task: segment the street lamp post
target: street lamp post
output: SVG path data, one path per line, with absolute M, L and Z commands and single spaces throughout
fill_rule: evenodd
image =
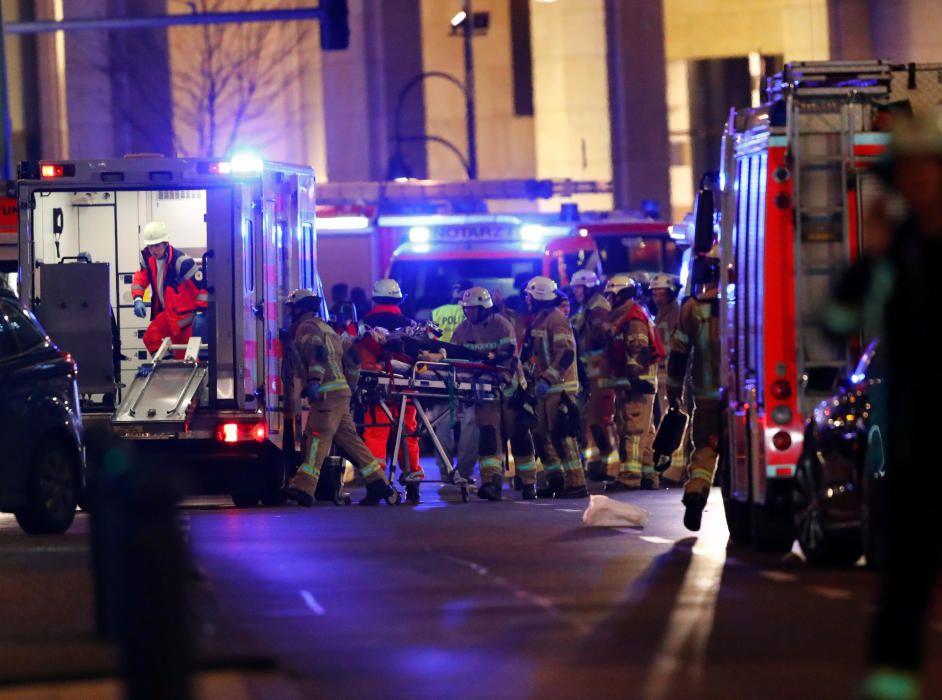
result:
M 472 41 L 474 29 L 474 24 L 471 0 L 463 0 L 463 8 L 465 19 L 463 25 L 463 37 L 466 107 L 467 156 L 469 179 L 473 180 L 477 178 L 476 129 L 475 106 L 475 91 L 473 61 L 473 46 Z

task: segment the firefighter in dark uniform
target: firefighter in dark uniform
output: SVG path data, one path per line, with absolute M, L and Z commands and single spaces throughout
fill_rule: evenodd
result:
M 472 287 L 465 292 L 460 302 L 467 319 L 456 328 L 451 340 L 452 344 L 462 346 L 479 354 L 482 361 L 504 365 L 514 378 L 504 390 L 504 401 L 479 403 L 474 407 L 476 422 L 480 428 L 479 451 L 481 486 L 478 490 L 479 498 L 495 501 L 501 500 L 503 480 L 502 469 L 504 446 L 503 434 L 509 436 L 516 472 L 523 485 L 522 497 L 528 501 L 536 498 L 536 468 L 530 422 L 514 401 L 514 394 L 518 389 L 516 368 L 518 361 L 515 332 L 509 320 L 495 312 L 493 300 L 488 290 L 482 287 Z
M 382 500 L 395 499 L 397 494 L 386 481 L 383 463 L 374 457 L 358 434 L 350 411 L 351 381 L 355 384 L 359 371 L 359 363 L 352 349 L 345 352 L 341 338 L 328 324 L 318 317 L 322 299 L 305 288 L 293 292 L 285 301 L 292 310 L 293 323 L 289 333 L 292 364 L 302 384 L 310 406 L 305 430 L 307 439 L 305 459 L 283 492 L 286 498 L 306 507 L 313 505 L 314 495 L 322 466 L 334 442 L 354 462 L 367 486 L 367 496 L 360 501 L 360 505 L 376 505 Z
M 539 275 L 531 279 L 524 290 L 528 306 L 534 315 L 526 333 L 522 355 L 528 383 L 528 389 L 536 399 L 537 424 L 534 434 L 537 451 L 546 473 L 546 487 L 537 492 L 541 498 L 587 498 L 585 475 L 580 458 L 577 437 L 582 429 L 575 400 L 579 389 L 576 361 L 576 343 L 569 320 L 559 309 L 563 299 L 554 280 Z
M 581 366 L 584 376 L 586 394 L 582 413 L 584 429 L 585 455 L 589 480 L 596 481 L 614 479 L 618 469 L 617 437 L 614 424 L 615 406 L 615 397 L 606 350 L 607 344 L 606 323 L 611 311 L 611 305 L 602 293 L 603 288 L 595 272 L 588 270 L 579 270 L 573 276 L 571 282 L 572 289 L 580 308 L 572 323 L 576 336 Z
M 696 531 L 700 529 L 702 513 L 708 498 L 717 466 L 721 407 L 719 392 L 719 268 L 718 249 L 715 245 L 702 261 L 702 278 L 695 281 L 698 288 L 693 296 L 687 298 L 682 307 L 678 324 L 671 338 L 668 362 L 668 398 L 671 403 L 680 403 L 689 370 L 695 403 L 692 422 L 693 451 L 684 488 L 683 502 L 685 506 L 684 524 L 689 530 Z

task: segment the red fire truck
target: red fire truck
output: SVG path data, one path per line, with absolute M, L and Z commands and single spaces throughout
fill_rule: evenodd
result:
M 864 337 L 838 343 L 824 331 L 822 311 L 836 278 L 859 254 L 865 234 L 862 213 L 880 185 L 867 166 L 884 152 L 888 135 L 878 129 L 890 105 L 906 102 L 916 115 L 939 102 L 939 65 L 896 66 L 883 61 L 791 63 L 770 82 L 770 102 L 755 109 L 731 110 L 724 137 L 720 178 L 720 235 L 723 344 L 720 371 L 727 404 L 723 424 L 720 476 L 729 530 L 734 541 L 776 549 L 791 547 L 794 532 L 790 505 L 793 479 L 802 450 L 806 418 L 855 364 Z

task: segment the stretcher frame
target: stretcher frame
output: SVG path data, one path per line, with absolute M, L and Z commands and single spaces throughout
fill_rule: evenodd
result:
M 365 370 L 361 375 L 361 385 L 369 383 L 372 390 L 366 403 L 378 406 L 389 420 L 388 427 L 395 427 L 395 438 L 386 455 L 389 481 L 392 485 L 397 456 L 403 452 L 402 482 L 437 483 L 456 486 L 463 502 L 468 502 L 470 482 L 460 475 L 454 466 L 453 457 L 448 454 L 433 428 L 446 414 L 431 418 L 423 402 L 429 400 L 437 402 L 454 400 L 467 404 L 478 404 L 500 400 L 503 381 L 501 375 L 510 371 L 504 368 L 475 362 L 442 360 L 444 361 L 416 361 L 407 375 Z M 431 440 L 441 469 L 441 479 L 435 480 L 413 476 L 408 449 L 401 449 L 405 440 L 412 437 L 420 437 L 424 434 Z M 409 402 L 415 406 L 418 422 L 416 431 L 410 434 L 405 427 L 406 408 Z M 398 415 L 394 415 L 390 407 L 390 401 L 398 405 Z M 363 382 L 364 375 L 369 381 Z

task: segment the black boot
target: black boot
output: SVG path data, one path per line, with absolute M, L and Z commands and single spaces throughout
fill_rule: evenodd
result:
M 608 480 L 608 477 L 605 469 L 605 465 L 600 461 L 593 461 L 588 464 L 587 469 L 587 477 L 589 481 L 596 482 L 604 482 Z
M 687 529 L 693 531 L 699 531 L 701 526 L 702 514 L 707 498 L 701 494 L 693 492 L 689 492 L 684 495 L 682 502 L 685 505 L 684 524 Z
M 419 491 L 420 483 L 419 481 L 407 481 L 405 485 L 406 493 L 406 500 L 410 503 L 416 505 L 420 503 L 420 495 Z
M 299 506 L 306 507 L 312 507 L 314 502 L 314 497 L 301 489 L 288 486 L 282 489 L 282 494 L 286 500 L 296 502 Z
M 366 496 L 358 502 L 361 505 L 373 506 L 379 504 L 381 500 L 385 500 L 391 504 L 399 503 L 400 493 L 383 480 L 375 480 L 367 483 L 367 489 Z
M 502 498 L 501 494 L 502 490 L 503 480 L 500 475 L 494 474 L 489 481 L 482 483 L 477 492 L 478 498 L 491 501 L 500 501 Z
M 564 477 L 561 475 L 555 475 L 547 478 L 546 486 L 543 488 L 538 490 L 537 494 L 540 499 L 547 499 L 554 498 L 564 491 L 565 487 Z
M 526 484 L 522 486 L 521 491 L 521 495 L 523 500 L 537 500 L 537 492 L 535 484 Z
M 585 485 L 581 485 L 579 486 L 573 486 L 567 487 L 561 492 L 557 494 L 556 498 L 571 499 L 580 499 L 587 498 L 589 494 Z

